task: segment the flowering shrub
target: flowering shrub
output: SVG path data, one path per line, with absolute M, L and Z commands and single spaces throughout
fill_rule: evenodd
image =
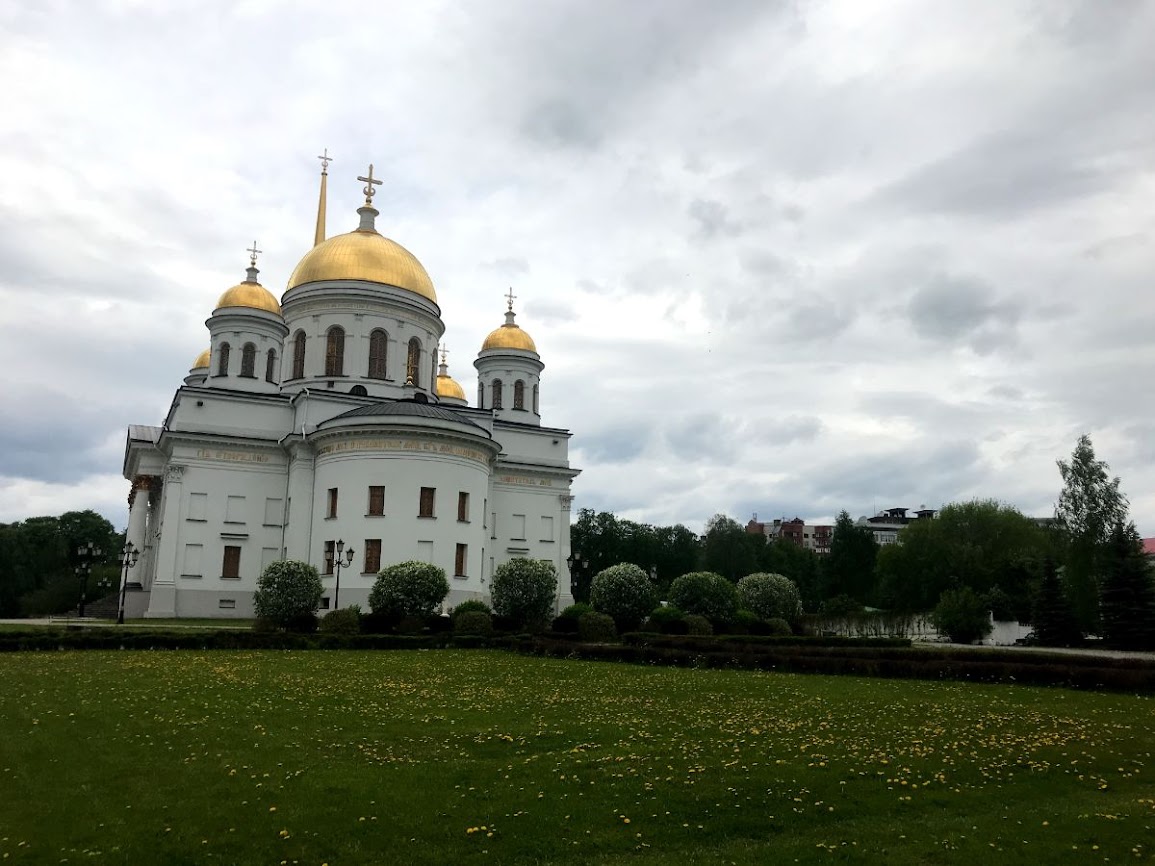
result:
M 635 564 L 623 563 L 606 568 L 594 576 L 591 586 L 590 599 L 593 608 L 597 611 L 611 616 L 618 627 L 623 630 L 635 627 L 654 607 L 656 600 L 656 591 L 647 573 Z
M 551 563 L 528 559 L 513 559 L 497 567 L 494 572 L 491 593 L 495 613 L 512 621 L 519 627 L 539 627 L 544 625 L 555 600 L 557 587 L 557 571 Z
M 407 561 L 382 569 L 370 593 L 369 603 L 374 614 L 399 617 L 425 617 L 432 613 L 441 603 L 449 592 L 449 586 L 444 569 L 428 563 Z
M 764 620 L 778 618 L 788 621 L 796 620 L 801 612 L 801 603 L 800 594 L 795 584 L 784 575 L 773 573 L 754 573 L 742 578 L 737 585 L 737 592 L 741 604 Z
M 313 631 L 316 626 L 315 612 L 320 605 L 324 588 L 315 566 L 299 561 L 278 561 L 269 564 L 258 579 L 257 589 L 254 595 L 254 612 L 259 621 L 263 621 L 282 629 L 306 631 Z
M 737 593 L 733 584 L 720 575 L 710 572 L 692 572 L 677 578 L 672 582 L 668 596 L 669 602 L 687 613 L 702 616 L 714 623 L 728 623 L 734 618 L 738 605 Z

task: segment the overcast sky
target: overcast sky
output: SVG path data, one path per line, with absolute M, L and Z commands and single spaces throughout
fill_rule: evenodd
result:
M 1033 515 L 1051 514 L 1061 484 L 1055 464 L 1085 431 L 1122 481 L 1141 534 L 1155 536 L 1155 2 L 1076 2 L 557 0 L 470 3 L 99 0 L 0 2 L 0 146 L 5 176 L 0 188 L 0 521 L 93 507 L 124 527 L 128 484 L 120 476 L 127 423 L 159 424 L 194 357 L 209 344 L 204 322 L 221 291 L 243 278 L 249 244 L 258 240 L 262 283 L 278 294 L 312 241 L 321 148 L 330 150 L 329 234 L 353 230 L 367 163 L 381 178 L 378 227 L 421 259 L 439 290 L 452 374 L 475 395 L 473 359 L 486 333 L 501 323 L 507 286 L 546 363 L 541 393 L 544 423 L 571 428 L 576 504 L 647 522 L 701 525 L 715 512 L 818 520 L 991 496 Z

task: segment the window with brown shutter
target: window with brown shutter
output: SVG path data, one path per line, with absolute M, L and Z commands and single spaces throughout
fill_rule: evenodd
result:
M 467 564 L 467 545 L 459 543 L 456 546 L 455 569 L 455 576 L 465 576 Z
M 337 515 L 338 488 L 328 488 L 327 511 L 326 518 L 335 518 Z
M 363 574 L 376 573 L 380 570 L 381 564 L 381 539 L 366 539 L 364 542 L 364 561 Z
M 469 518 L 469 492 L 459 492 L 457 518 L 459 522 L 468 522 Z
M 384 486 L 369 486 L 368 516 L 384 516 Z
M 324 567 L 323 574 L 330 575 L 334 573 L 335 541 L 330 540 L 324 542 Z
M 345 341 L 345 330 L 337 325 L 329 329 L 327 333 L 325 376 L 342 376 Z
M 436 515 L 434 514 L 435 500 L 435 488 L 427 487 L 420 488 L 419 517 L 426 518 L 432 518 Z
M 225 546 L 223 555 L 222 574 L 222 578 L 239 578 L 241 548 L 238 546 Z
M 385 331 L 380 329 L 375 329 L 370 333 L 369 351 L 368 378 L 385 379 L 387 374 L 387 335 Z
M 242 349 L 242 359 L 240 376 L 247 378 L 255 378 L 256 351 L 256 346 L 252 343 L 246 343 Z
M 513 408 L 516 410 L 525 410 L 525 384 L 523 380 L 517 380 L 514 384 L 514 404 Z
M 303 330 L 298 330 L 295 335 L 294 340 L 292 374 L 292 378 L 297 379 L 302 378 L 304 374 L 306 346 L 306 336 Z

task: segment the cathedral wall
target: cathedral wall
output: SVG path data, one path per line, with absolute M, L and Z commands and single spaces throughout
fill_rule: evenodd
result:
M 168 427 L 170 431 L 240 436 L 247 438 L 279 439 L 291 430 L 293 414 L 287 399 L 233 398 L 200 390 L 182 389 L 170 417 Z
M 511 459 L 519 458 L 534 461 L 541 461 L 558 465 L 568 465 L 568 455 L 569 433 L 547 429 L 535 428 L 528 429 L 505 426 L 498 423 L 494 434 L 501 439 L 503 452 Z

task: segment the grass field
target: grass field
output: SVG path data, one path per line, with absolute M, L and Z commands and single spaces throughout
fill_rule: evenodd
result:
M 110 652 L 5 654 L 0 660 L 0 857 L 4 863 L 246 864 L 457 863 L 968 863 L 1080 863 L 1146 860 L 1155 849 L 1155 706 L 1150 698 L 1047 689 L 629 666 L 522 657 L 498 651 L 417 652 Z

